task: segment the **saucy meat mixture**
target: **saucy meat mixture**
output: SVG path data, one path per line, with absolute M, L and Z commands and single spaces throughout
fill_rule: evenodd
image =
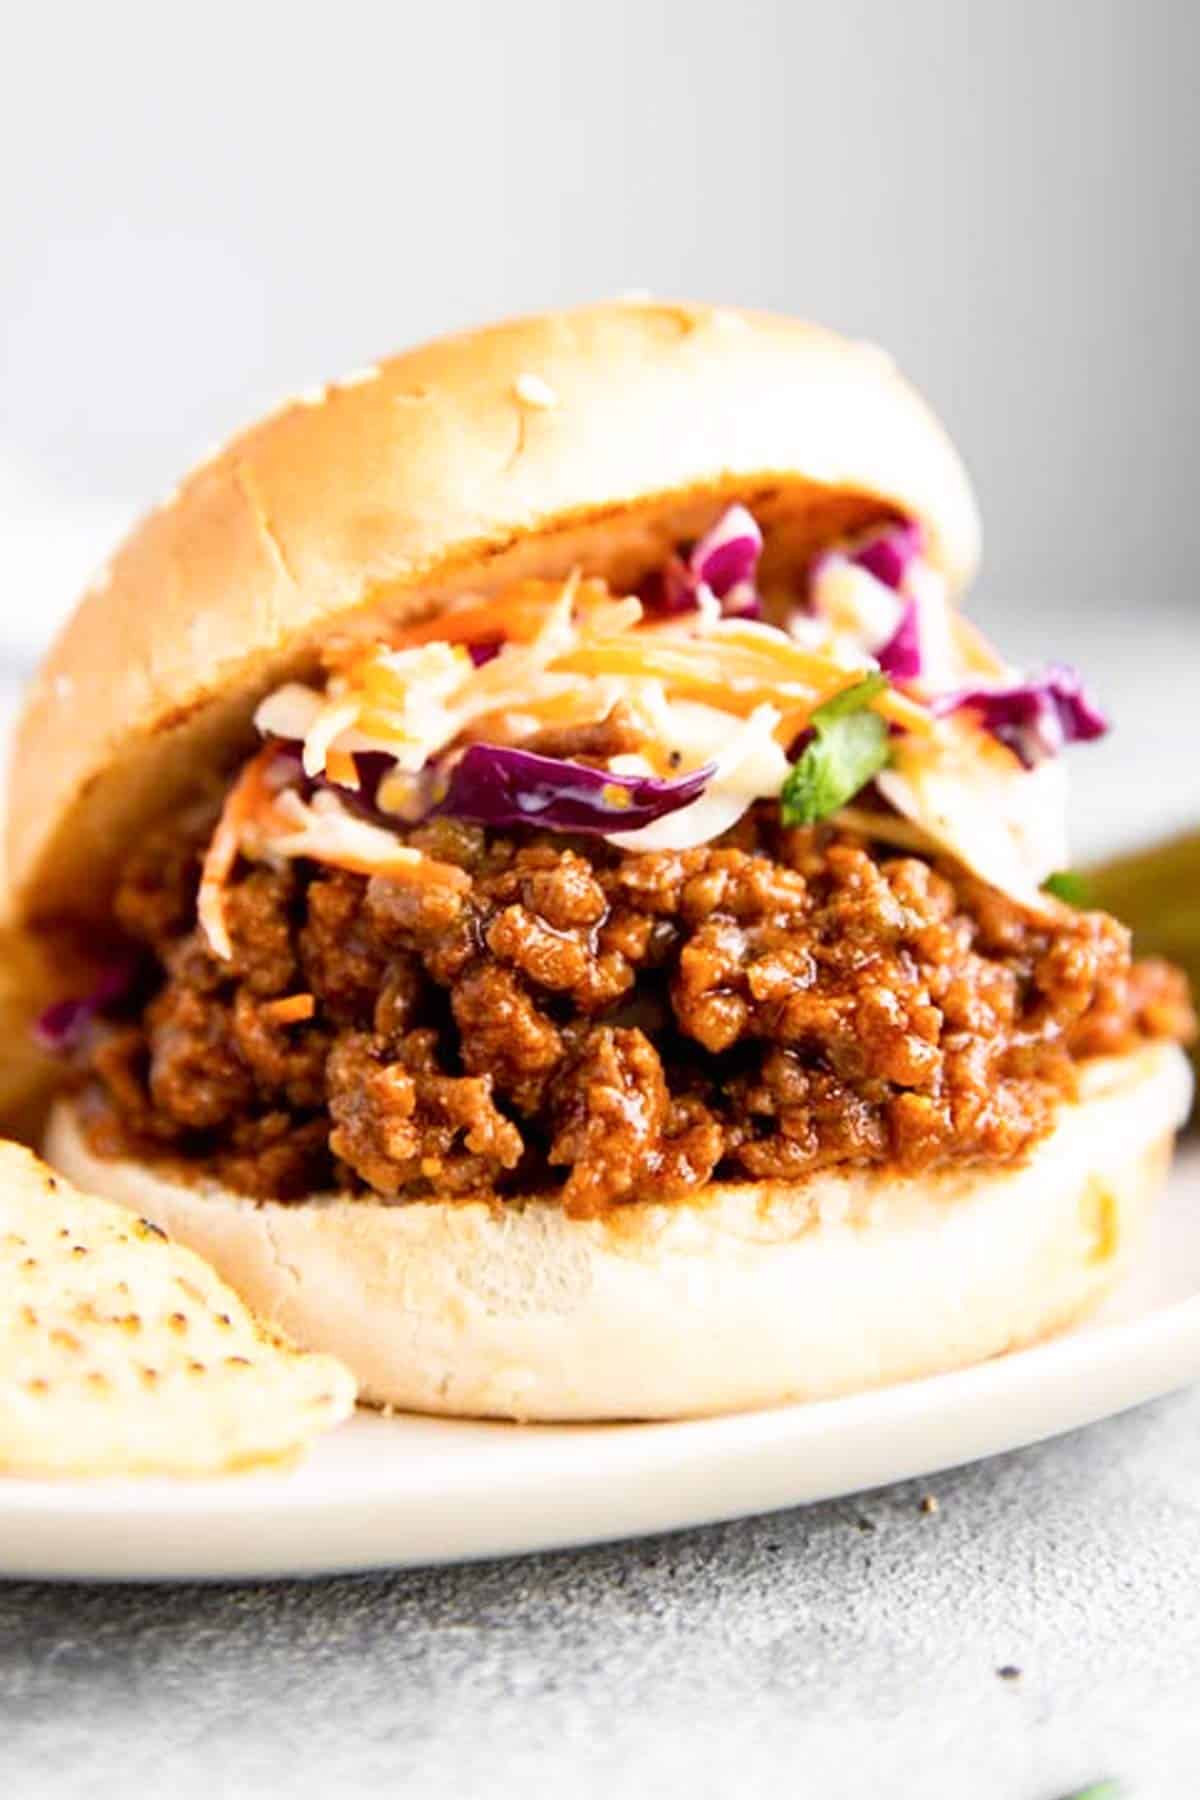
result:
M 797 1180 L 818 1169 L 884 1166 L 908 1173 L 955 1164 L 1004 1164 L 1044 1135 L 1082 1060 L 1191 1032 L 1184 977 L 1162 962 L 1131 963 L 1126 931 L 1110 918 L 1057 905 L 1043 918 L 964 873 L 827 826 L 788 830 L 766 803 L 718 841 L 691 850 L 627 853 L 594 838 L 492 830 L 439 817 L 399 837 L 470 876 L 463 888 L 395 884 L 298 859 L 279 867 L 239 862 L 225 896 L 232 960 L 216 959 L 196 924 L 197 883 L 212 816 L 173 825 L 145 843 L 126 864 L 115 904 L 119 927 L 146 951 L 146 975 L 124 1014 L 99 1030 L 84 1055 L 82 1115 L 97 1151 L 198 1160 L 243 1193 L 285 1199 L 340 1185 L 397 1200 L 557 1191 L 568 1214 L 584 1218 L 631 1200 L 680 1198 L 712 1179 Z

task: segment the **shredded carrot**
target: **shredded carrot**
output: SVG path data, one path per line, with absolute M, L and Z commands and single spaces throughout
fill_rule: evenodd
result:
M 321 773 L 325 770 L 329 751 L 337 738 L 357 724 L 362 703 L 359 699 L 348 696 L 329 700 L 310 727 L 303 746 L 303 760 L 305 771 L 309 776 Z
M 520 720 L 522 729 L 527 729 L 527 721 L 533 719 L 544 725 L 566 726 L 593 723 L 605 717 L 611 708 L 608 696 L 598 698 L 584 690 L 577 689 L 573 692 L 510 700 L 496 706 L 495 710 L 473 716 L 463 728 L 458 742 L 506 743 L 513 741 L 511 719 Z
M 314 994 L 303 992 L 268 1001 L 261 1007 L 261 1012 L 275 1023 L 284 1025 L 310 1020 L 315 1015 L 316 1005 Z
M 269 783 L 269 770 L 279 754 L 276 745 L 267 745 L 246 764 L 230 789 L 203 863 L 197 906 L 198 921 L 213 954 L 228 962 L 233 954 L 225 911 L 225 889 L 249 828 L 276 838 L 276 847 L 288 854 L 287 837 L 296 838 L 295 821 L 287 815 L 282 796 Z M 461 891 L 469 886 L 470 878 L 462 868 L 429 857 L 411 846 L 392 844 L 372 855 L 313 843 L 292 852 L 351 872 L 416 885 L 442 886 Z M 291 996 L 276 1004 L 281 1009 L 312 998 Z M 279 1012 L 275 1015 L 287 1023 L 292 1015 Z M 312 1014 L 295 1012 L 296 1019 Z M 381 841 L 388 835 L 379 831 Z
M 934 718 L 926 707 L 906 696 L 893 687 L 889 687 L 880 693 L 872 703 L 874 710 L 893 723 L 919 735 L 929 736 L 934 733 L 936 726 Z
M 361 787 L 356 763 L 351 753 L 331 747 L 327 751 L 325 757 L 325 772 L 330 780 L 355 792 Z
M 698 681 L 708 684 L 724 678 L 768 682 L 777 671 L 764 671 L 762 656 L 750 657 L 732 650 L 724 656 L 702 641 L 634 633 L 581 645 L 556 658 L 553 666 L 556 671 L 589 675 L 608 675 L 658 678 L 670 683 Z
M 341 850 L 329 853 L 305 852 L 323 863 L 365 876 L 375 876 L 412 886 L 443 886 L 461 892 L 470 886 L 470 876 L 462 869 L 427 856 L 406 846 L 397 846 L 392 854 L 383 853 L 377 857 Z
M 746 715 L 764 702 L 806 714 L 862 677 L 862 672 L 852 671 L 801 647 L 783 646 L 788 654 L 776 659 L 773 645 L 749 644 L 734 638 L 716 644 L 704 641 L 630 636 L 582 646 L 555 660 L 551 668 L 560 672 L 656 677 L 669 684 L 672 692 Z M 933 723 L 927 710 L 889 686 L 871 703 L 878 713 L 907 728 L 927 735 Z M 796 689 L 808 689 L 802 697 Z
M 415 685 L 421 686 L 423 678 L 420 672 L 407 671 L 401 672 L 388 665 L 384 654 L 364 663 L 356 673 L 355 686 L 368 703 L 391 704 L 404 708 Z M 452 651 L 458 665 L 456 673 L 458 681 L 464 681 L 472 675 L 472 663 L 461 646 L 441 646 Z M 434 646 L 423 646 L 428 650 Z
M 626 602 L 613 600 L 603 582 L 567 583 L 529 580 L 487 600 L 466 605 L 400 630 L 389 647 L 402 650 L 440 643 L 482 642 L 500 636 L 515 644 L 533 639 L 568 592 L 581 623 L 594 626 L 584 639 L 545 663 L 547 675 L 657 679 L 675 696 L 701 701 L 745 717 L 762 704 L 774 704 L 788 715 L 789 726 L 799 731 L 810 712 L 860 676 L 824 653 L 792 641 L 784 633 L 726 620 L 716 636 L 695 638 L 620 624 L 615 616 Z M 369 738 L 398 752 L 412 746 L 411 733 L 397 728 L 396 712 L 409 704 L 413 677 L 387 666 L 386 651 L 360 643 L 340 646 L 344 681 L 363 697 L 357 727 Z M 512 676 L 506 665 L 496 661 L 475 672 L 464 669 L 463 697 L 469 696 L 475 716 L 469 734 L 475 740 L 484 734 L 484 723 L 513 711 L 563 723 L 594 714 L 580 695 L 522 699 L 511 694 Z M 935 726 L 927 706 L 890 686 L 873 699 L 873 710 L 912 733 L 929 736 Z M 496 691 L 494 708 L 482 714 L 489 688 Z M 613 614 L 610 631 L 603 630 L 605 614 Z
M 563 597 L 562 582 L 532 579 L 517 583 L 493 597 L 452 608 L 427 619 L 400 628 L 389 635 L 388 647 L 397 651 L 436 642 L 459 643 L 498 641 L 529 642 L 536 636 L 553 606 Z M 593 579 L 579 583 L 575 599 L 585 610 L 611 598 L 605 583 Z
M 269 810 L 273 797 L 266 780 L 268 770 L 278 755 L 275 745 L 266 745 L 245 765 L 228 794 L 204 859 L 198 893 L 197 911 L 199 923 L 212 952 L 222 960 L 231 960 L 233 952 L 224 909 L 224 887 L 240 852 L 243 831 L 253 818 Z
M 544 622 L 551 603 L 549 599 L 521 599 L 503 594 L 495 598 L 452 610 L 416 624 L 402 628 L 390 636 L 389 646 L 393 649 L 408 649 L 434 642 L 462 643 L 504 640 L 520 642 L 530 641 Z
M 306 858 L 368 876 L 377 875 L 397 881 L 462 889 L 469 885 L 469 876 L 459 867 L 428 857 L 418 848 L 396 842 L 387 829 L 352 818 L 334 797 L 326 797 L 327 810 L 319 812 L 310 807 L 292 789 L 277 797 L 263 820 L 269 834 L 267 848 L 286 858 Z
M 809 724 L 812 708 L 804 707 L 784 712 L 774 730 L 773 735 L 776 741 L 786 749 L 791 746 Z
M 699 640 L 701 646 L 716 654 L 724 664 L 727 651 L 732 647 L 751 659 L 792 679 L 806 680 L 818 687 L 828 686 L 831 676 L 847 672 L 828 655 L 800 644 L 780 632 L 769 637 L 761 631 L 728 622 L 722 625 L 719 635 L 707 640 Z
M 397 752 L 409 744 L 410 738 L 408 734 L 397 727 L 395 720 L 386 713 L 364 707 L 360 714 L 358 728 L 364 736 L 390 746 L 394 746 Z
M 760 656 L 768 663 L 776 658 L 801 680 L 808 679 L 820 690 L 823 698 L 829 698 L 862 677 L 863 671 L 849 672 L 820 653 L 808 649 L 785 638 L 777 645 L 772 639 L 769 643 L 753 630 L 726 625 L 714 645 L 724 665 L 724 647 L 731 643 Z M 932 729 L 932 721 L 926 708 L 890 686 L 878 695 L 873 703 L 874 710 L 912 731 L 927 733 Z

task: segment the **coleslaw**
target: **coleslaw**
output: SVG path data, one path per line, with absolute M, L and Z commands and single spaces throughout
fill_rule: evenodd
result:
M 799 592 L 767 604 L 758 579 L 763 533 L 746 507 L 734 506 L 631 596 L 615 595 L 599 580 L 525 581 L 494 597 L 469 597 L 377 641 L 335 641 L 324 647 L 324 683 L 288 682 L 265 697 L 254 718 L 264 744 L 233 785 L 205 861 L 199 920 L 214 954 L 230 956 L 222 893 L 239 856 L 271 862 L 298 856 L 395 880 L 454 883 L 462 873 L 400 840 L 399 833 L 435 811 L 494 826 L 592 833 L 627 851 L 693 849 L 722 835 L 756 802 L 779 802 L 785 822 L 836 821 L 958 860 L 987 882 L 1032 905 L 1050 873 L 1065 866 L 1065 782 L 1059 753 L 1068 743 L 1099 736 L 1107 723 L 1073 670 L 1058 664 L 1033 679 L 1020 675 L 953 607 L 914 522 L 897 521 L 817 558 Z M 619 706 L 637 735 L 637 749 L 602 758 L 554 757 L 523 746 L 540 732 L 598 725 Z

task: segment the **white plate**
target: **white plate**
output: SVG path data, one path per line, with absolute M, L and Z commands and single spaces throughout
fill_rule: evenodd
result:
M 0 1575 L 124 1579 L 262 1577 L 426 1563 L 529 1551 L 670 1529 L 839 1496 L 1001 1452 L 1085 1424 L 1200 1378 L 1200 1147 L 1180 1159 L 1148 1250 L 1132 1279 L 1096 1321 L 1058 1340 L 969 1370 L 843 1400 L 709 1421 L 588 1427 L 526 1427 L 361 1414 L 322 1443 L 306 1463 L 291 1473 L 189 1483 L 155 1480 L 66 1483 L 0 1481 Z

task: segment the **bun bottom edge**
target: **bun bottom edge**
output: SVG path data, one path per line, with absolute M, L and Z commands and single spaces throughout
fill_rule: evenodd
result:
M 1053 1335 L 1091 1311 L 1123 1277 L 1142 1237 L 1192 1094 L 1188 1061 L 1175 1046 L 1155 1045 L 1084 1067 L 1079 1100 L 1062 1106 L 1055 1128 L 1020 1164 L 901 1177 L 885 1172 L 822 1173 L 801 1184 L 720 1184 L 688 1203 L 629 1205 L 599 1220 L 570 1220 L 553 1201 L 391 1203 L 331 1195 L 290 1203 L 254 1201 L 204 1181 L 187 1182 L 144 1164 L 98 1157 L 86 1146 L 69 1101 L 58 1102 L 47 1130 L 46 1158 L 79 1186 L 131 1207 L 208 1260 L 262 1318 L 300 1346 L 334 1353 L 352 1369 L 366 1402 L 434 1414 L 550 1422 L 684 1418 L 836 1397 L 966 1366 Z

